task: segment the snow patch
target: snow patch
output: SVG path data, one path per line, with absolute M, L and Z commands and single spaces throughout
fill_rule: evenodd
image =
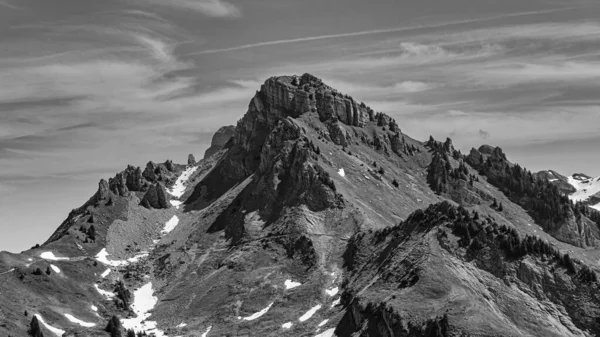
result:
M 86 322 L 79 319 L 69 314 L 66 314 L 65 312 L 64 316 L 70 321 L 74 323 L 78 324 L 83 327 L 93 327 L 97 324 L 94 323 Z
M 95 305 L 91 305 L 91 309 L 96 312 L 98 311 L 98 309 Z
M 101 275 L 102 278 L 104 278 L 108 276 L 110 274 L 111 270 L 109 267 L 108 269 L 104 271 Z
M 38 321 L 41 323 L 49 330 L 57 336 L 62 336 L 65 332 L 65 331 L 51 326 L 44 321 L 41 315 L 37 314 L 36 314 L 33 316 L 37 317 Z
M 189 179 L 192 174 L 199 168 L 197 167 L 189 167 L 191 168 L 186 169 L 178 178 L 171 190 L 168 190 L 168 194 L 169 193 L 175 197 L 179 198 L 180 197 L 184 194 L 186 188 L 185 184 Z
M 299 321 L 303 322 L 307 320 L 313 316 L 322 306 L 321 304 L 315 306 L 309 310 L 303 315 L 299 318 Z
M 166 234 L 170 232 L 177 226 L 179 222 L 179 219 L 175 214 L 165 225 L 161 233 L 164 234 Z
M 206 331 L 207 332 L 203 333 L 201 337 L 207 337 L 209 332 L 211 331 L 212 327 L 213 326 L 209 326 Z
M 188 325 L 187 324 L 187 323 L 182 322 L 182 324 L 181 322 L 178 326 L 177 324 L 177 328 L 182 328 Z
M 282 327 L 284 329 L 290 329 L 292 327 L 292 323 L 290 322 L 289 322 L 282 324 L 281 328 Z
M 248 321 L 256 319 L 262 316 L 268 312 L 268 311 L 274 303 L 273 301 L 271 304 L 270 304 L 265 308 L 258 312 L 246 317 L 241 317 L 241 319 Z
M 572 185 L 577 191 L 570 195 L 569 198 L 574 201 L 584 201 L 596 194 L 600 192 L 600 181 L 597 179 L 584 179 L 579 176 L 578 177 L 570 176 L 568 179 L 568 183 Z
M 325 325 L 329 320 L 330 319 L 326 319 L 324 320 L 318 324 L 318 327 L 321 327 Z
M 102 295 L 109 299 L 115 297 L 115 294 L 111 292 L 106 291 L 100 288 L 99 288 L 98 284 L 96 284 L 94 285 L 97 291 Z
M 66 257 L 57 257 L 52 253 L 54 252 L 43 252 L 40 256 L 42 259 L 55 261 L 66 260 L 70 260 L 70 258 Z
M 332 302 L 331 307 L 332 308 L 333 308 L 338 305 L 340 304 L 340 298 L 336 299 L 336 300 Z
M 180 205 L 184 202 L 177 200 L 170 200 L 171 205 L 175 207 L 177 209 L 179 209 Z
M 331 297 L 335 296 L 339 291 L 339 288 L 337 287 L 335 287 L 331 289 L 327 289 L 325 290 L 327 294 Z
M 339 175 L 343 177 L 345 177 L 345 172 L 343 168 L 340 168 L 338 172 Z
M 61 273 L 61 270 L 56 266 L 52 264 L 50 266 L 55 273 Z
M 335 328 L 331 328 L 319 334 L 314 336 L 315 337 L 335 337 L 334 332 L 335 332 Z
M 143 258 L 148 257 L 150 253 L 144 252 L 126 260 L 108 260 L 108 253 L 104 247 L 96 256 L 96 259 L 103 264 L 115 267 L 124 266 L 128 265 L 132 263 L 137 263 Z
M 292 281 L 293 280 L 286 280 L 284 284 L 287 290 L 292 289 L 296 287 L 301 286 L 301 283 Z
M 154 308 L 158 301 L 158 297 L 153 296 L 154 292 L 151 281 L 135 291 L 134 292 L 134 299 L 131 308 L 136 315 L 136 317 L 127 319 L 122 319 L 121 321 L 125 329 L 132 329 L 136 331 L 142 331 L 144 330 L 149 333 L 154 333 L 158 337 L 165 337 L 164 332 L 156 328 L 157 323 L 154 321 L 147 321 L 146 319 L 151 316 L 150 311 Z

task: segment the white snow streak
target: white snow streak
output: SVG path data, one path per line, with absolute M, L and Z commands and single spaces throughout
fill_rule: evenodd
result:
M 340 305 L 340 298 L 336 299 L 336 300 L 332 302 L 331 307 L 332 308 L 338 305 L 339 303 Z
M 96 312 L 98 311 L 98 309 L 95 305 L 91 305 L 91 309 Z
M 325 290 L 327 294 L 331 297 L 335 296 L 339 291 L 339 288 L 337 287 L 335 287 L 331 289 L 327 289 Z
M 299 318 L 299 321 L 303 322 L 307 320 L 313 316 L 322 306 L 321 304 L 315 306 L 309 310 L 303 315 Z
M 177 324 L 177 328 L 182 328 L 188 325 L 187 324 L 187 323 L 182 322 L 182 324 L 181 322 L 178 326 Z
M 169 193 L 175 197 L 179 198 L 180 197 L 184 194 L 185 190 L 185 184 L 189 179 L 192 174 L 196 171 L 198 167 L 191 167 L 187 169 L 178 177 L 178 178 L 176 182 L 173 186 L 171 190 L 167 191 Z
M 51 264 L 50 266 L 54 272 L 59 273 L 61 273 L 61 270 L 56 266 Z
M 41 323 L 49 330 L 57 336 L 62 336 L 65 332 L 65 331 L 51 326 L 44 321 L 41 315 L 37 314 L 35 314 L 35 315 L 40 323 Z
M 292 289 L 296 287 L 301 286 L 301 283 L 292 281 L 293 280 L 286 280 L 284 284 L 287 290 Z
M 104 278 L 110 274 L 111 270 L 109 267 L 108 269 L 104 271 L 101 275 L 102 278 Z
M 343 168 L 340 168 L 338 172 L 339 175 L 343 177 L 345 177 L 345 172 Z
M 170 200 L 171 205 L 175 207 L 177 209 L 179 209 L 180 205 L 184 202 L 177 200 Z
M 282 324 L 281 328 L 282 327 L 284 329 L 290 329 L 292 327 L 292 323 L 290 322 L 289 322 Z
M 246 317 L 242 317 L 241 319 L 249 321 L 252 320 L 256 319 L 262 316 L 267 313 L 267 312 L 271 307 L 274 303 L 273 301 L 271 304 L 270 304 L 265 308 L 258 312 Z
M 320 323 L 319 322 L 318 327 L 321 327 L 325 325 L 330 320 L 326 319 L 324 320 Z
M 96 255 L 96 259 L 103 264 L 115 267 L 128 265 L 131 263 L 135 263 L 142 259 L 143 258 L 149 256 L 148 252 L 144 252 L 126 260 L 108 260 L 108 255 L 109 255 L 105 248 L 104 248 Z
M 44 252 L 39 256 L 43 259 L 55 261 L 66 260 L 70 260 L 70 258 L 66 257 L 56 257 L 53 252 Z
M 94 285 L 97 291 L 102 295 L 109 299 L 113 298 L 115 295 L 114 293 L 106 291 L 100 288 L 99 288 L 98 284 L 96 284 Z
M 206 331 L 207 332 L 203 333 L 201 337 L 207 337 L 209 332 L 211 331 L 212 327 L 213 326 L 209 326 Z
M 97 324 L 83 321 L 69 314 L 66 314 L 65 312 L 64 316 L 70 321 L 84 327 L 93 327 Z
M 316 337 L 334 337 L 335 328 L 330 328 L 332 329 L 329 329 L 320 334 L 313 336 Z
M 161 233 L 164 234 L 166 234 L 170 232 L 177 226 L 179 222 L 179 218 L 175 215 L 169 220 L 168 220 L 163 229 Z

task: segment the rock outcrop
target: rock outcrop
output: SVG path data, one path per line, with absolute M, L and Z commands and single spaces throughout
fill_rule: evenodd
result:
M 205 159 L 210 157 L 223 148 L 227 143 L 233 136 L 235 132 L 235 126 L 223 126 L 214 134 L 212 138 L 211 145 L 205 152 L 204 157 Z
M 193 154 L 189 154 L 188 157 L 187 165 L 190 166 L 192 166 L 196 164 L 196 159 L 194 155 Z
M 149 186 L 140 204 L 147 208 L 166 209 L 171 207 L 169 194 L 167 192 L 163 184 L 159 182 L 157 182 Z

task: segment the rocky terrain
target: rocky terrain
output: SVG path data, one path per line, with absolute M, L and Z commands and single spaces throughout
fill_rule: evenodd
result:
M 20 254 L 0 253 L 0 336 L 125 336 L 140 333 L 159 336 L 591 336 L 600 334 L 600 303 L 597 274 L 599 258 L 600 222 L 592 208 L 568 198 L 574 193 L 555 172 L 533 173 L 510 161 L 502 149 L 485 145 L 464 155 L 453 147 L 451 139 L 418 141 L 401 132 L 401 123 L 330 87 L 309 73 L 301 76 L 270 77 L 250 101 L 248 110 L 235 127 L 220 128 L 202 161 L 190 156 L 186 164 L 149 162 L 144 169 L 130 166 L 110 179 L 100 181 L 97 193 L 79 208 L 74 209 L 45 243 Z

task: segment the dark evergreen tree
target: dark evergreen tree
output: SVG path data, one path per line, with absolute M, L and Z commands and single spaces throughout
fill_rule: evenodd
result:
M 36 315 L 34 315 L 30 323 L 30 326 L 28 332 L 30 336 L 35 337 L 42 337 L 44 336 L 42 331 L 41 330 L 40 325 L 38 319 Z
M 109 321 L 105 329 L 105 331 L 109 332 L 111 337 L 122 337 L 121 324 L 120 320 L 119 319 L 116 315 L 113 315 Z
M 94 225 L 91 225 L 87 233 L 89 238 L 93 241 L 97 240 L 96 239 L 96 231 Z

